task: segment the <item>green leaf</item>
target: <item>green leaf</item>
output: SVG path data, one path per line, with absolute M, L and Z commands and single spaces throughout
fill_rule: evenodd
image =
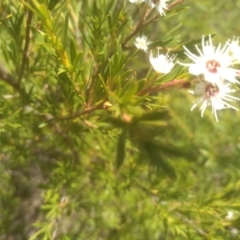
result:
M 129 77 L 132 73 L 134 71 L 130 70 L 128 70 L 124 72 L 121 74 L 121 80 L 124 81 L 129 78 Z
M 19 109 L 17 110 L 7 119 L 13 121 L 15 119 L 19 116 L 19 114 L 22 110 L 23 109 Z
M 68 25 L 69 17 L 69 13 L 67 13 L 65 19 L 63 31 L 63 46 L 65 50 L 67 49 L 68 35 L 68 27 L 69 29 Z
M 73 65 L 72 71 L 74 72 L 77 68 L 79 68 L 82 62 L 82 58 L 83 54 L 82 52 L 79 52 L 76 56 L 74 60 Z
M 41 229 L 33 234 L 29 239 L 30 240 L 34 240 L 38 238 L 39 236 L 40 235 L 41 235 L 48 231 L 48 226 L 42 228 Z
M 165 119 L 164 120 L 168 117 L 169 117 L 168 111 L 164 108 L 161 109 L 157 111 L 154 111 L 146 113 L 137 119 L 135 120 L 138 121 L 156 121 L 161 120 Z
M 15 129 L 23 127 L 21 126 L 23 125 L 16 123 L 6 123 L 6 126 L 8 126 Z M 1 127 L 1 126 L 0 125 L 0 127 Z
M 180 23 L 175 27 L 171 29 L 171 30 L 166 33 L 168 34 L 166 34 L 162 37 L 162 41 L 166 41 L 170 40 L 165 38 L 167 37 L 182 26 L 182 23 Z
M 75 40 L 72 38 L 71 37 L 70 44 L 70 54 L 71 62 L 73 65 L 75 58 L 76 60 L 77 53 Z
M 157 167 L 158 169 L 162 169 L 162 171 L 172 179 L 176 179 L 176 174 L 174 169 L 171 165 L 167 160 L 166 161 L 163 155 L 162 155 L 160 147 L 156 144 L 151 142 L 146 142 L 148 141 L 144 142 L 144 147 L 147 152 L 149 157 L 150 165 Z
M 118 118 L 109 117 L 107 118 L 103 121 L 109 122 L 114 126 L 118 128 L 122 128 L 126 127 L 127 124 L 125 124 L 127 123 Z
M 159 46 L 165 46 L 169 43 L 175 38 L 171 37 L 165 40 L 162 40 L 162 39 L 152 43 L 148 45 L 150 47 L 148 48 L 153 48 Z
M 128 80 L 130 81 L 126 84 L 122 90 L 120 95 L 121 99 L 121 103 L 124 104 L 128 103 L 134 96 L 135 94 L 138 90 L 138 84 L 132 80 Z
M 138 92 L 140 92 L 144 87 L 146 83 L 146 79 L 141 79 L 143 80 L 139 80 L 138 83 Z

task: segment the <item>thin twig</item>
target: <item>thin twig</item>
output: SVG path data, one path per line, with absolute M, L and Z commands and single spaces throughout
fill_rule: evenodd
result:
M 19 76 L 18 78 L 18 82 L 19 84 L 23 76 L 27 60 L 29 47 L 30 39 L 30 27 L 33 15 L 34 14 L 30 11 L 28 11 L 28 14 L 26 24 L 26 29 L 25 40 L 25 44 L 23 52 L 22 61 L 20 68 Z
M 154 15 L 152 18 L 145 22 L 144 21 L 147 17 L 150 12 L 151 11 L 147 12 L 143 15 L 143 17 L 137 25 L 132 33 L 126 38 L 122 44 L 123 49 L 124 48 L 128 48 L 125 45 L 140 29 L 141 28 L 147 25 L 152 22 L 158 18 L 159 18 L 159 14 Z M 176 1 L 169 5 L 168 8 L 169 10 L 176 6 L 177 5 L 183 2 L 185 0 L 176 0 Z
M 153 18 L 148 21 L 144 23 L 145 20 L 149 14 L 151 10 L 149 11 L 150 10 L 146 11 L 143 15 L 141 19 L 138 23 L 137 25 L 131 34 L 127 36 L 121 45 L 122 45 L 122 48 L 126 48 L 125 46 L 128 41 L 141 29 L 141 27 L 145 26 L 151 22 L 151 21 L 155 20 L 157 16 L 158 16 L 160 15 L 155 15 Z
M 168 7 L 168 9 L 171 9 L 177 5 L 182 3 L 184 0 L 176 0 L 175 2 L 171 3 Z
M 73 115 L 61 118 L 56 118 L 58 119 L 52 118 L 48 120 L 56 120 L 61 121 L 73 119 L 79 117 L 83 115 L 88 114 L 95 111 L 96 110 L 103 109 L 105 108 L 103 103 L 100 104 L 92 108 L 84 110 L 80 112 Z
M 140 96 L 150 93 L 165 89 L 169 87 L 173 87 L 173 86 L 186 83 L 189 80 L 181 79 L 175 79 L 175 80 L 162 84 L 159 86 L 151 87 L 144 89 L 137 94 Z

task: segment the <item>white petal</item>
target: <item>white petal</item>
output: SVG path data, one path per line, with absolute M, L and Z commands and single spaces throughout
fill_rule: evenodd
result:
M 219 69 L 219 75 L 220 73 L 222 77 L 227 80 L 233 83 L 237 83 L 238 82 L 236 78 L 237 72 L 237 70 L 230 68 L 226 68 L 224 69 Z
M 189 68 L 189 72 L 194 75 L 200 75 L 202 71 L 202 69 L 198 67 L 200 66 L 196 64 L 191 64 Z
M 170 72 L 172 69 L 174 65 L 173 60 L 175 57 L 176 56 L 170 57 L 167 56 L 169 55 L 158 54 L 158 56 L 157 57 L 153 57 L 152 54 L 150 54 L 149 59 L 151 64 L 155 71 L 166 74 Z

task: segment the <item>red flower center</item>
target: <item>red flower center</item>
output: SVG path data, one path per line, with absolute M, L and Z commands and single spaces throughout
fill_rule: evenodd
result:
M 210 84 L 207 84 L 205 88 L 205 92 L 207 96 L 207 97 L 211 98 L 209 97 L 214 97 L 218 94 L 219 90 L 218 87 L 213 85 L 214 84 L 208 83 Z
M 206 62 L 206 67 L 210 73 L 217 73 L 217 68 L 220 67 L 221 67 L 219 63 L 218 62 L 214 60 L 211 60 Z

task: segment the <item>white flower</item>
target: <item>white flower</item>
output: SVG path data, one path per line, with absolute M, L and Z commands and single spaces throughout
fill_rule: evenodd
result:
M 148 38 L 147 37 L 143 35 L 144 36 L 138 37 L 136 38 L 134 44 L 137 48 L 145 51 L 146 52 L 148 48 L 148 45 L 152 42 L 148 41 Z
M 228 211 L 228 213 L 226 217 L 226 219 L 230 220 L 233 219 L 234 215 L 235 214 L 231 211 Z
M 229 93 L 231 93 L 235 91 L 231 89 L 229 84 L 223 84 L 223 83 L 216 85 L 211 84 L 213 83 L 205 82 L 201 82 L 196 85 L 196 86 L 194 91 L 188 91 L 191 93 L 200 96 L 198 100 L 196 102 L 192 107 L 191 112 L 197 105 L 201 104 L 200 111 L 201 109 L 201 116 L 203 117 L 204 112 L 207 107 L 210 106 L 212 107 L 212 112 L 214 115 L 217 122 L 218 122 L 217 110 L 220 110 L 226 108 L 231 108 L 237 110 L 239 110 L 237 108 L 229 104 L 228 102 L 233 102 L 237 100 L 239 101 L 240 99 L 230 95 Z
M 168 8 L 168 6 L 166 2 L 170 1 L 168 0 L 147 0 L 148 4 L 153 8 L 156 7 L 156 8 L 160 14 L 161 15 L 165 15 L 166 17 L 165 10 L 169 9 Z
M 230 228 L 230 232 L 235 238 L 235 236 L 239 236 L 239 230 L 236 228 L 232 227 Z
M 196 48 L 200 56 L 195 55 L 191 52 L 184 46 L 185 54 L 194 62 L 190 64 L 181 64 L 189 67 L 189 72 L 194 75 L 198 75 L 203 74 L 205 80 L 215 85 L 216 84 L 223 79 L 227 80 L 233 83 L 238 82 L 236 77 L 239 73 L 238 70 L 234 69 L 230 67 L 233 62 L 233 58 L 229 55 L 229 45 L 228 41 L 222 48 L 220 43 L 216 49 L 212 43 L 211 37 L 209 35 L 209 41 L 205 42 L 205 37 L 202 38 L 202 52 L 196 45 Z
M 175 55 L 169 57 L 167 53 L 167 55 L 160 54 L 158 53 L 157 57 L 153 57 L 152 53 L 150 53 L 149 60 L 150 58 L 150 63 L 151 63 L 154 70 L 160 73 L 165 73 L 165 74 L 169 73 L 172 69 L 174 65 L 173 61 L 175 57 Z
M 141 3 L 145 1 L 146 0 L 128 0 L 132 3 L 141 4 Z

